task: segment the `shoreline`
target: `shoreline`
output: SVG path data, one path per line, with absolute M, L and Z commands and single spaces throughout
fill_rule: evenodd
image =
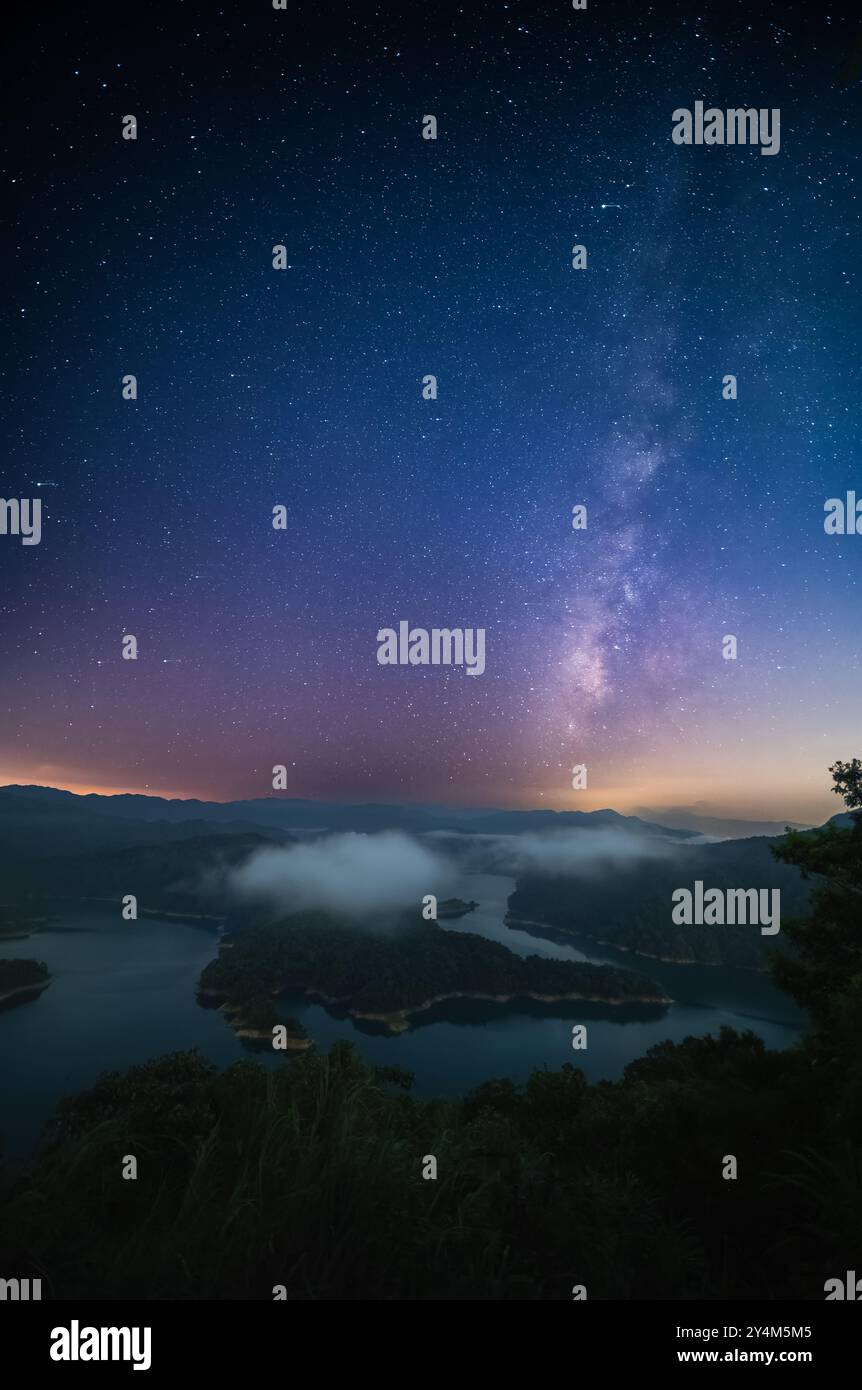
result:
M 642 959 L 656 961 L 663 964 L 744 970 L 752 973 L 769 975 L 769 971 L 764 967 L 742 965 L 725 962 L 688 958 L 668 957 L 642 951 L 632 947 L 594 937 L 582 929 L 562 927 L 555 923 L 511 917 L 507 914 L 503 921 L 506 927 L 532 926 L 537 927 L 576 939 L 580 937 L 594 945 L 623 953 L 630 954 Z
M 137 909 L 138 917 L 145 916 L 175 920 L 191 924 L 209 923 L 219 926 L 224 924 L 224 914 L 217 916 L 149 907 L 139 904 Z M 95 903 L 110 904 L 122 910 L 122 899 L 92 896 L 80 897 L 64 896 L 52 900 L 65 903 Z M 47 921 L 56 920 L 48 917 Z M 138 920 L 136 919 L 124 919 L 120 920 Z
M 643 996 L 626 998 L 586 995 L 579 993 L 551 995 L 540 994 L 532 991 L 517 991 L 504 995 L 475 991 L 450 991 L 415 1005 L 398 1010 L 375 1013 L 347 1009 L 349 1015 L 355 1018 L 386 1023 L 392 1034 L 399 1034 L 410 1030 L 410 1018 L 440 1003 L 462 998 L 507 1004 L 520 999 L 551 1004 L 565 1002 L 587 1002 L 617 1007 L 649 1005 L 667 1006 L 675 1002 L 668 996 Z
M 272 1042 L 272 1031 L 252 1028 L 244 1025 L 241 1016 L 241 1006 L 231 1005 L 228 997 L 223 991 L 197 987 L 196 998 L 199 1004 L 202 998 L 213 1002 L 222 1001 L 218 1006 L 218 1010 L 237 1037 L 251 1040 Z M 274 1051 L 289 1050 L 299 1051 L 306 1050 L 314 1045 L 313 1039 L 309 1037 L 292 1037 L 288 1034 L 284 1049 L 279 1048 Z M 273 1026 L 285 1026 L 276 1020 Z
M 42 928 L 58 919 L 48 916 L 37 916 L 22 919 L 13 926 L 5 929 L 0 928 L 0 945 L 4 941 L 27 939 L 38 932 Z
M 272 1045 L 273 1040 L 271 1031 L 264 1031 L 230 1024 L 236 1037 L 243 1039 L 265 1041 Z M 314 1045 L 312 1038 L 294 1038 L 288 1035 L 285 1041 L 284 1048 L 273 1048 L 272 1051 L 306 1051 Z
M 53 976 L 47 979 L 30 985 L 25 985 L 19 986 L 3 994 L 0 994 L 0 1008 L 8 1001 L 12 1000 L 19 996 L 23 996 L 35 998 L 51 984 Z
M 566 1002 L 585 1002 L 618 1007 L 649 1005 L 668 1008 L 674 1001 L 669 995 L 643 995 L 635 997 L 610 997 L 570 993 L 555 995 L 545 995 L 530 991 L 518 991 L 502 995 L 479 991 L 450 991 L 402 1009 L 376 1012 L 357 1010 L 349 1007 L 349 997 L 332 997 L 310 987 L 302 992 L 307 1001 L 343 1010 L 350 1019 L 382 1023 L 387 1026 L 390 1036 L 399 1035 L 410 1030 L 412 1017 L 440 1003 L 455 999 L 469 999 L 506 1004 L 521 999 L 550 1004 Z M 221 1010 L 228 1018 L 231 1010 L 224 991 L 198 988 L 197 997 L 213 1001 L 222 1000 Z

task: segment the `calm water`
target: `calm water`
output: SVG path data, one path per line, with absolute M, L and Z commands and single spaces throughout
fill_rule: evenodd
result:
M 456 888 L 460 897 L 478 899 L 481 908 L 453 925 L 500 941 L 515 952 L 622 965 L 642 971 L 661 983 L 676 1002 L 665 1010 L 577 1005 L 518 1008 L 461 1000 L 422 1015 L 419 1027 L 399 1037 L 378 1036 L 301 999 L 289 1001 L 289 1012 L 302 1019 L 311 1037 L 323 1048 L 338 1038 L 352 1039 L 370 1062 L 398 1065 L 416 1073 L 416 1093 L 456 1094 L 494 1075 L 525 1079 L 533 1068 L 574 1062 L 593 1080 L 618 1078 L 626 1064 L 659 1041 L 716 1032 L 723 1025 L 756 1031 L 772 1048 L 791 1046 L 804 1026 L 801 1013 L 764 978 L 749 972 L 663 965 L 614 951 L 564 946 L 503 925 L 507 897 L 514 887 L 513 878 L 471 874 Z M 46 961 L 54 979 L 38 999 L 0 1012 L 0 1145 L 9 1158 L 26 1154 L 58 1098 L 89 1086 L 102 1070 L 122 1068 L 172 1050 L 196 1047 L 221 1066 L 248 1054 L 217 1011 L 197 1006 L 194 990 L 201 971 L 217 950 L 214 930 L 156 919 L 119 923 L 116 917 L 91 912 L 66 917 L 28 939 L 0 943 L 0 957 L 34 957 Z M 589 1049 L 575 1053 L 571 1047 L 572 1024 L 578 1020 L 589 1023 Z M 279 1064 L 282 1057 L 267 1050 L 253 1054 L 267 1065 Z

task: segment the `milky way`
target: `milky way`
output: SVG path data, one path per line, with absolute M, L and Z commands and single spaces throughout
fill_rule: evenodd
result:
M 856 31 L 846 14 L 802 5 L 729 7 L 493 4 L 456 7 L 172 6 L 34 19 L 12 54 L 13 102 L 2 159 L 13 224 L 3 265 L 7 306 L 3 497 L 42 497 L 41 544 L 0 535 L 0 780 L 222 798 L 270 794 L 272 766 L 287 766 L 289 795 L 579 807 L 694 804 L 737 814 L 809 820 L 835 812 L 826 766 L 858 753 L 861 537 L 824 535 L 823 502 L 861 484 L 858 468 L 858 87 L 838 79 Z M 485 628 L 488 666 L 480 679 L 456 668 L 378 666 L 376 633 L 403 620 L 420 627 Z M 781 108 L 781 150 L 674 145 L 671 113 L 695 104 Z M 572 766 L 588 765 L 588 791 L 571 790 Z M 137 636 L 138 661 L 122 660 L 122 637 Z M 738 637 L 738 660 L 722 659 L 724 635 Z M 138 400 L 122 399 L 124 375 L 137 376 Z M 738 399 L 722 399 L 725 374 L 738 377 Z M 120 135 L 127 112 L 139 121 L 135 142 Z M 438 139 L 421 138 L 426 114 L 437 116 Z M 572 269 L 573 246 L 587 247 L 587 269 Z M 572 530 L 574 506 L 587 507 L 587 529 Z M 437 399 L 422 399 L 426 375 L 437 376 Z M 273 246 L 285 246 L 287 269 L 273 270 Z M 272 529 L 274 506 L 286 507 L 286 529 Z

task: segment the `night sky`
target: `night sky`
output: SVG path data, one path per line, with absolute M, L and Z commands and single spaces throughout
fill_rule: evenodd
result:
M 859 464 L 859 166 L 862 60 L 848 8 L 706 1 L 702 4 L 508 3 L 336 5 L 242 1 L 172 5 L 33 7 L 32 27 L 11 45 L 12 92 L 1 165 L 10 227 L 4 256 L 3 497 L 43 499 L 41 544 L 0 534 L 0 781 L 220 799 L 272 794 L 272 765 L 288 766 L 288 795 L 576 808 L 694 806 L 719 813 L 816 821 L 842 808 L 829 790 L 828 764 L 860 754 L 862 537 L 824 534 L 824 501 L 862 488 Z M 781 109 L 781 150 L 674 145 L 671 112 L 701 99 L 709 106 Z M 378 665 L 377 631 L 398 624 L 486 629 L 486 670 Z M 571 768 L 588 765 L 588 791 L 571 790 Z M 138 661 L 122 660 L 123 635 L 138 637 Z M 738 637 L 739 660 L 722 659 L 723 635 Z M 572 270 L 572 245 L 587 246 L 588 269 Z M 438 400 L 421 399 L 425 374 L 438 376 Z M 738 400 L 721 399 L 726 373 L 738 376 Z M 572 531 L 574 505 L 588 506 L 588 529 Z M 124 115 L 138 117 L 138 140 L 122 139 Z M 424 115 L 437 116 L 438 140 L 421 138 Z M 121 381 L 135 374 L 139 399 L 123 401 Z M 287 270 L 272 269 L 274 245 L 287 247 Z M 275 505 L 287 507 L 287 529 L 272 529 Z

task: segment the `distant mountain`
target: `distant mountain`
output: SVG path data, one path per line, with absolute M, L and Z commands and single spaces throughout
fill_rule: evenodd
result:
M 114 797 L 82 797 L 50 788 L 0 787 L 0 863 L 7 858 L 39 858 L 152 844 L 164 844 L 211 834 L 213 827 L 209 817 L 195 818 L 193 808 L 186 817 L 172 818 L 155 814 L 134 818 L 126 808 L 113 815 L 110 809 Z M 261 827 L 227 816 L 220 820 L 219 829 L 224 833 L 250 833 L 262 828 L 271 838 L 282 835 L 275 826 Z M 172 805 L 157 798 L 139 798 L 154 803 L 152 811 Z M 192 807 L 205 803 L 180 803 Z
M 73 824 L 63 817 L 90 817 L 86 823 L 105 842 L 104 821 L 156 822 L 165 827 L 185 823 L 199 827 L 215 825 L 238 832 L 274 827 L 284 830 L 374 831 L 397 829 L 418 834 L 447 830 L 460 833 L 504 835 L 551 829 L 599 827 L 622 828 L 674 839 L 693 838 L 696 832 L 663 826 L 609 810 L 581 812 L 543 810 L 511 811 L 488 808 L 460 808 L 434 805 L 352 804 L 274 797 L 223 803 L 164 798 L 132 794 L 104 795 L 96 794 L 78 795 L 57 789 L 35 786 L 9 786 L 0 788 L 0 845 L 6 828 L 15 824 L 15 816 L 27 810 L 28 824 L 37 830 L 41 814 L 46 831 Z M 148 838 L 136 829 L 134 842 L 145 843 Z M 170 838 L 164 828 L 159 838 Z M 131 842 L 124 832 L 122 843 Z
M 305 829 L 379 829 L 400 828 L 417 832 L 437 828 L 439 822 L 421 810 L 409 806 L 363 805 L 353 806 L 299 799 L 272 797 L 222 803 L 131 794 L 104 795 L 98 794 L 79 795 L 55 789 L 35 786 L 7 786 L 0 789 L 0 809 L 7 796 L 23 797 L 34 803 L 45 803 L 67 810 L 83 810 L 103 818 L 142 822 L 155 821 L 174 824 L 191 821 L 210 825 L 240 824 L 245 830 L 250 825 Z
M 590 829 L 600 828 L 625 829 L 643 834 L 656 835 L 674 840 L 687 840 L 695 837 L 696 832 L 668 827 L 633 816 L 624 816 L 608 808 L 592 812 L 578 812 L 543 810 L 517 811 L 489 811 L 480 818 L 472 818 L 456 828 L 474 833 L 493 834 L 514 834 L 571 828 Z
M 739 818 L 711 816 L 686 807 L 660 808 L 638 807 L 638 815 L 658 819 L 663 825 L 698 832 L 706 836 L 730 839 L 783 835 L 787 827 L 800 830 L 812 828 L 808 825 L 791 821 L 751 821 Z

